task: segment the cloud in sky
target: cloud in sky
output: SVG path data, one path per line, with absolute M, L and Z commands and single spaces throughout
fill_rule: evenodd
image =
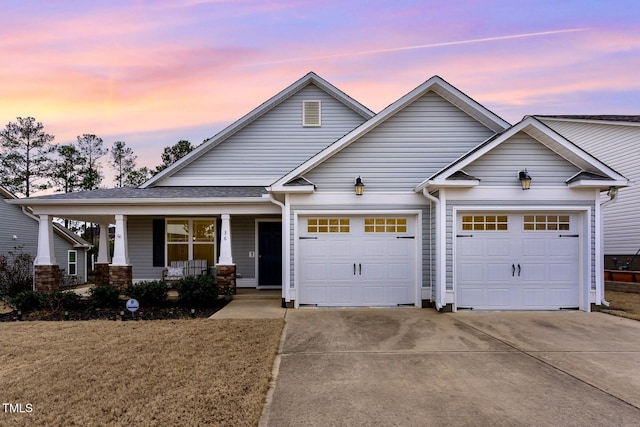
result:
M 640 13 L 640 3 L 628 0 L 612 3 L 598 1 L 564 2 L 545 0 L 526 4 L 503 0 L 446 2 L 416 0 L 338 1 L 314 2 L 303 0 L 260 1 L 186 0 L 81 2 L 8 1 L 3 4 L 0 81 L 0 127 L 19 116 L 35 116 L 59 142 L 72 142 L 77 134 L 94 133 L 103 137 L 107 145 L 118 139 L 127 141 L 138 155 L 140 165 L 157 166 L 162 148 L 185 138 L 197 144 L 260 104 L 306 73 L 312 70 L 377 112 L 436 73 L 512 123 L 529 114 L 640 114 L 640 82 L 636 77 L 640 64 L 640 30 L 635 19 Z

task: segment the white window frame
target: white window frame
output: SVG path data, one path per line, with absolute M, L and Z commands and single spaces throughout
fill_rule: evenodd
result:
M 68 275 L 73 276 L 77 276 L 78 274 L 78 251 L 76 250 L 68 250 L 67 253 L 67 271 Z M 72 263 L 71 259 L 71 256 L 72 252 L 74 255 L 74 260 Z M 74 268 L 74 273 L 71 273 L 71 269 L 72 265 Z
M 190 218 L 178 217 L 165 218 L 165 266 L 169 266 L 168 253 L 169 244 L 186 244 L 188 247 L 188 259 L 191 260 L 194 256 L 194 244 L 195 244 L 193 235 L 194 231 L 194 227 L 193 225 L 194 221 L 199 221 L 203 220 L 208 221 L 212 221 L 214 225 L 214 238 L 213 242 L 199 242 L 196 244 L 208 244 L 214 247 L 214 266 L 217 262 L 217 235 L 218 231 L 217 228 L 218 218 L 214 217 L 194 217 Z M 168 236 L 169 232 L 169 221 L 188 221 L 188 235 L 187 242 L 169 242 Z

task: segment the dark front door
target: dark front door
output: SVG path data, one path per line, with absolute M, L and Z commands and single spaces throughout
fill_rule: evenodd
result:
M 281 287 L 282 283 L 282 226 L 281 222 L 258 222 L 258 287 Z

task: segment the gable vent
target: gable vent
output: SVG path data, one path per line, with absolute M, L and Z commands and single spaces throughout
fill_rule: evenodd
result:
M 321 126 L 321 101 L 303 101 L 303 126 L 307 126 L 309 127 L 316 126 Z

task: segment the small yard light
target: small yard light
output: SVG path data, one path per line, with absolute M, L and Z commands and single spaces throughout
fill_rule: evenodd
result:
M 359 196 L 362 195 L 363 195 L 365 186 L 360 176 L 359 175 L 356 179 L 354 187 L 355 187 L 355 194 Z
M 64 313 L 64 320 L 69 320 L 69 313 L 70 312 L 66 311 Z
M 528 173 L 526 167 L 525 169 L 519 172 L 518 177 L 521 183 L 522 189 L 523 190 L 529 190 L 532 178 L 531 177 Z
M 120 311 L 120 316 L 122 321 L 125 321 L 125 313 L 124 311 Z
M 19 310 L 17 312 L 17 319 L 18 321 L 22 321 L 22 312 L 23 311 Z
M 194 308 L 192 308 L 190 312 L 191 312 L 191 317 L 194 318 L 195 318 L 196 309 Z

